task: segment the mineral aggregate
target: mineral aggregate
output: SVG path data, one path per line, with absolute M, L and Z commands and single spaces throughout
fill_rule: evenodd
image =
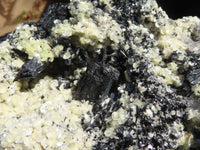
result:
M 0 149 L 36 149 L 91 150 L 144 150 L 187 149 L 195 150 L 200 148 L 200 115 L 199 111 L 200 81 L 200 20 L 196 17 L 185 17 L 175 20 L 170 19 L 166 13 L 157 4 L 155 0 L 63 0 L 59 0 L 52 3 L 37 23 L 23 23 L 17 27 L 15 31 L 0 38 Z

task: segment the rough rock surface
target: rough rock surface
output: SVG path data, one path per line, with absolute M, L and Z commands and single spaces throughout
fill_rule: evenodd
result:
M 200 64 L 199 60 L 200 20 L 196 17 L 185 17 L 175 20 L 170 19 L 167 15 L 157 4 L 155 0 L 73 0 L 69 1 L 60 0 L 51 4 L 38 23 L 24 23 L 18 26 L 15 31 L 0 38 L 0 149 L 65 149 L 124 150 L 145 149 L 149 150 L 180 149 L 200 149 L 200 129 L 199 99 L 200 93 Z

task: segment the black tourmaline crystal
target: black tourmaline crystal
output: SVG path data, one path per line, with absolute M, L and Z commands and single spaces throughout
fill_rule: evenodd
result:
M 30 60 L 25 63 L 19 71 L 15 79 L 16 80 L 21 79 L 30 80 L 36 78 L 38 74 L 42 72 L 46 67 L 47 65 L 46 63 L 42 63 L 37 60 L 37 58 L 34 58 Z
M 119 71 L 110 65 L 104 65 L 101 63 L 91 63 L 93 64 L 89 64 L 85 74 L 83 75 L 78 84 L 77 89 L 77 95 L 79 95 L 79 99 L 87 99 L 95 101 L 96 100 L 100 98 L 100 94 L 102 100 L 109 92 L 112 85 L 112 82 L 118 80 L 119 76 Z
M 199 57 L 185 52 L 184 57 L 188 58 L 180 61 L 178 59 L 181 54 L 174 52 L 168 57 L 163 57 L 162 48 L 158 46 L 156 41 L 161 33 L 158 26 L 163 26 L 166 24 L 155 21 L 165 19 L 165 13 L 156 7 L 156 11 L 150 4 L 153 0 L 115 0 L 109 5 L 98 0 L 84 1 L 72 0 L 73 2 L 57 0 L 59 1 L 52 2 L 41 18 L 37 23 L 24 23 L 24 25 L 33 25 L 37 27 L 37 31 L 32 31 L 34 39 L 46 39 L 52 49 L 58 46 L 64 47 L 59 53 L 54 56 L 53 61 L 42 61 L 35 57 L 31 58 L 26 54 L 15 47 L 15 50 L 11 51 L 13 57 L 23 57 L 24 64 L 18 69 L 15 77 L 15 81 L 30 80 L 37 78 L 41 73 L 44 76 L 51 76 L 53 79 L 58 80 L 59 86 L 65 83 L 65 88 L 71 88 L 73 91 L 73 99 L 83 102 L 88 101 L 93 106 L 92 110 L 91 119 L 88 123 L 84 117 L 82 119 L 82 129 L 92 136 L 95 143 L 93 146 L 93 150 L 126 150 L 130 149 L 137 150 L 154 150 L 177 149 L 182 148 L 177 141 L 187 132 L 195 133 L 194 140 L 195 146 L 190 146 L 195 149 L 200 147 L 198 134 L 200 131 L 198 126 L 193 126 L 187 121 L 188 117 L 188 110 L 192 110 L 191 104 L 188 99 L 192 100 L 196 97 L 191 89 L 200 83 L 200 68 Z M 53 35 L 53 29 L 56 25 L 56 21 L 62 23 L 67 20 L 70 25 L 74 27 L 83 17 L 87 16 L 95 27 L 100 28 L 101 24 L 107 24 L 106 20 L 97 20 L 97 12 L 101 12 L 103 17 L 108 16 L 108 21 L 111 17 L 111 24 L 107 30 L 111 30 L 115 23 L 119 25 L 121 32 L 122 41 L 116 42 L 114 35 L 103 41 L 98 41 L 99 39 L 93 35 L 85 38 L 91 38 L 92 44 L 82 44 L 80 38 L 84 37 L 84 33 L 87 26 L 83 22 L 81 33 L 73 31 L 70 37 L 63 37 L 64 33 L 59 35 Z M 171 62 L 175 63 L 179 68 L 175 74 L 182 77 L 183 83 L 181 87 L 163 82 L 165 75 L 158 75 L 152 70 L 155 66 L 168 69 Z M 91 12 L 87 12 L 82 16 L 77 15 L 81 10 L 79 4 L 89 2 L 93 6 Z M 15 31 L 0 38 L 0 42 L 5 41 L 7 38 L 11 44 L 15 42 Z M 153 53 L 159 48 L 158 56 L 162 58 L 162 64 L 157 64 L 153 62 Z M 102 47 L 94 46 L 98 42 L 103 45 Z M 176 37 L 176 33 L 173 33 L 172 37 Z M 80 71 L 78 76 L 77 74 L 76 70 Z M 97 38 L 93 42 L 93 38 Z

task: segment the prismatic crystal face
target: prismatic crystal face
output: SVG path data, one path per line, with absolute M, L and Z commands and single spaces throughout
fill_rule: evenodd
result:
M 24 23 L 18 26 L 15 31 L 4 36 L 0 37 L 0 142 L 0 148 L 7 149 L 90 149 L 103 149 L 112 150 L 137 149 L 141 150 L 146 149 L 199 149 L 199 98 L 200 94 L 199 55 L 199 30 L 200 20 L 196 17 L 185 17 L 181 19 L 173 20 L 157 4 L 155 0 L 131 0 L 127 1 L 121 0 L 76 0 L 66 1 L 52 1 L 37 23 Z

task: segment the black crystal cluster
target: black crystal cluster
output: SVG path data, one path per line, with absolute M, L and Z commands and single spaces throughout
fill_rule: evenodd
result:
M 110 150 L 143 149 L 154 150 L 175 149 L 179 148 L 178 139 L 184 135 L 184 121 L 187 120 L 187 110 L 190 106 L 186 100 L 193 94 L 182 97 L 181 93 L 177 94 L 178 89 L 173 89 L 161 82 L 151 69 L 152 67 L 152 61 L 143 52 L 139 53 L 137 48 L 132 47 L 132 42 L 138 35 L 142 39 L 138 46 L 144 49 L 153 49 L 155 40 L 149 34 L 138 31 L 134 35 L 129 27 L 130 22 L 136 25 L 141 24 L 145 22 L 142 16 L 148 15 L 150 10 L 141 9 L 147 0 L 114 0 L 112 4 L 113 9 L 109 10 L 106 4 L 104 4 L 97 0 L 92 0 L 91 2 L 95 9 L 100 9 L 108 14 L 117 22 L 124 31 L 121 36 L 124 37 L 124 41 L 118 44 L 116 50 L 109 45 L 101 49 L 81 47 L 80 44 L 76 45 L 77 38 L 76 36 L 68 38 L 58 37 L 52 37 L 51 33 L 56 19 L 61 21 L 70 19 L 71 16 L 69 8 L 69 1 L 54 1 L 48 8 L 37 23 L 23 23 L 30 26 L 33 25 L 37 27 L 37 31 L 33 33 L 35 38 L 40 39 L 52 39 L 51 46 L 62 45 L 64 49 L 51 61 L 41 61 L 36 58 L 28 59 L 27 54 L 16 49 L 11 50 L 13 57 L 22 57 L 25 62 L 23 66 L 19 69 L 15 81 L 28 80 L 30 83 L 34 80 L 38 80 L 46 75 L 51 76 L 59 81 L 60 84 L 64 83 L 66 88 L 72 88 L 74 92 L 74 98 L 81 101 L 85 100 L 90 102 L 93 106 L 93 112 L 92 119 L 89 123 L 82 119 L 82 128 L 89 133 L 100 132 L 94 139 L 97 143 L 93 147 L 94 150 Z M 196 56 L 190 56 L 187 61 L 193 62 L 197 67 L 191 71 L 186 70 L 182 73 L 185 77 L 186 86 L 191 86 L 199 81 L 199 61 Z M 121 118 L 123 121 L 112 127 L 114 121 L 112 120 L 115 112 L 120 110 L 125 113 L 124 118 Z M 83 71 L 80 78 L 70 78 L 76 69 L 81 69 L 86 67 L 86 71 Z M 8 38 L 12 44 L 13 39 L 12 34 L 8 34 L 0 38 L 0 42 Z M 63 56 L 66 52 L 70 54 L 69 58 L 63 60 Z M 79 2 L 75 1 L 73 5 L 76 7 Z M 74 82 L 76 79 L 78 84 L 69 84 Z M 106 133 L 110 130 L 111 134 Z M 191 92 L 189 89 L 187 92 Z

